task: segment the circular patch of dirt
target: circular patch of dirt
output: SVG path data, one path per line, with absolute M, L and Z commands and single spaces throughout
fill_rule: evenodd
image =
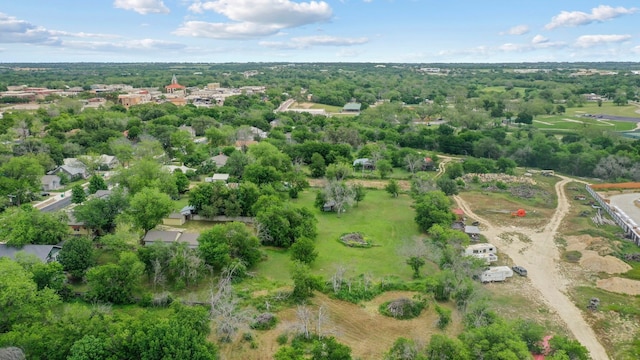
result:
M 597 281 L 597 287 L 608 291 L 618 293 L 630 295 L 640 295 L 640 281 L 635 280 L 616 277 L 605 279 L 601 279 Z

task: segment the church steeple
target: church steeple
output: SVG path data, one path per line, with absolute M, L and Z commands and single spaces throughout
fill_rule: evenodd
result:
M 178 84 L 177 79 L 175 74 L 174 74 L 171 81 L 171 84 Z

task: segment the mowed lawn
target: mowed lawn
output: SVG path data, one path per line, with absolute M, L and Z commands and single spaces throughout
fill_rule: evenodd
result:
M 411 207 L 412 199 L 406 195 L 402 195 L 398 198 L 391 198 L 389 194 L 382 190 L 368 190 L 364 200 L 339 216 L 335 213 L 325 213 L 313 208 L 316 191 L 312 189 L 300 194 L 300 198 L 294 201 L 295 206 L 304 206 L 312 210 L 318 221 L 318 235 L 316 246 L 319 256 L 312 266 L 313 272 L 326 278 L 330 277 L 339 265 L 348 268 L 347 275 L 371 274 L 375 280 L 388 276 L 397 276 L 408 281 L 411 277 L 411 271 L 400 251 L 405 246 L 412 243 L 420 234 L 414 220 L 415 212 Z M 289 280 L 291 263 L 289 252 L 277 249 L 264 248 L 268 258 L 256 267 L 256 274 L 276 281 Z M 350 248 L 337 241 L 341 234 L 360 231 L 375 244 L 370 248 Z
M 637 125 L 635 122 L 622 121 L 618 121 L 588 117 L 582 116 L 585 114 L 601 114 L 631 117 L 636 117 L 640 123 L 640 114 L 635 113 L 636 107 L 632 105 L 626 106 L 616 106 L 610 103 L 604 103 L 602 107 L 598 107 L 595 103 L 589 103 L 582 107 L 572 108 L 568 108 L 565 114 L 553 115 L 539 115 L 534 118 L 533 125 L 538 128 L 545 130 L 576 130 L 584 128 L 597 128 L 610 131 L 629 131 L 635 129 Z

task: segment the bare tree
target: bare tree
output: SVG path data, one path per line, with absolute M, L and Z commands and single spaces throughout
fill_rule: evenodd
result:
M 325 191 L 326 197 L 328 202 L 333 202 L 335 207 L 336 211 L 340 214 L 345 211 L 345 207 L 353 205 L 355 201 L 356 193 L 354 188 L 342 182 L 334 181 L 329 181 L 325 187 Z
M 413 174 L 419 169 L 419 167 L 424 160 L 423 157 L 416 153 L 410 153 L 405 156 L 404 161 L 406 165 L 408 170 Z
M 233 292 L 232 285 L 233 274 L 236 270 L 235 266 L 230 268 L 225 269 L 221 275 L 216 286 L 212 286 L 210 290 L 210 318 L 216 322 L 217 329 L 217 333 L 221 340 L 227 342 L 231 341 L 238 329 L 247 325 L 250 318 L 248 311 L 239 309 L 238 306 L 239 301 Z
M 310 309 L 305 305 L 297 306 L 296 313 L 298 320 L 297 326 L 298 332 L 302 335 L 308 340 L 311 336 L 311 325 L 312 313 Z
M 334 293 L 338 293 L 340 290 L 342 286 L 344 280 L 344 276 L 347 270 L 345 266 L 341 265 L 338 265 L 338 267 L 335 272 L 331 279 L 332 283 L 332 286 Z
M 160 260 L 156 258 L 153 262 L 152 264 L 153 270 L 153 275 L 152 280 L 154 292 L 156 291 L 156 286 L 159 285 L 163 286 L 166 280 L 166 278 L 162 264 Z

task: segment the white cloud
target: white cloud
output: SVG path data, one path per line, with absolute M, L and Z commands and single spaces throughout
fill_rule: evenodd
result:
M 150 39 L 142 39 L 140 40 L 132 40 L 120 42 L 83 41 L 64 41 L 62 45 L 65 47 L 78 49 L 98 51 L 133 51 L 137 50 L 142 51 L 165 50 L 183 50 L 186 46 L 179 43 Z
M 143 15 L 150 14 L 166 14 L 170 12 L 169 8 L 166 7 L 162 0 L 114 0 L 114 7 L 126 10 L 131 10 Z
M 281 49 L 306 49 L 315 46 L 349 46 L 365 44 L 369 41 L 368 38 L 345 38 L 329 36 L 310 36 L 306 37 L 301 37 L 293 38 L 286 42 L 274 42 L 266 41 L 260 42 L 260 45 L 265 47 Z
M 82 32 L 75 33 L 71 32 L 47 29 L 41 26 L 37 26 L 26 21 L 1 13 L 0 14 L 0 43 L 25 43 L 36 44 L 59 45 L 62 38 L 68 37 L 77 38 L 118 38 L 118 36 L 109 34 L 88 33 Z
M 530 31 L 529 26 L 525 25 L 518 25 L 511 28 L 507 31 L 505 32 L 501 32 L 500 35 L 523 35 L 529 32 Z
M 640 45 L 634 47 L 630 50 L 635 53 L 640 54 Z
M 539 44 L 548 43 L 549 41 L 549 39 L 543 36 L 538 34 L 539 35 L 534 36 L 534 37 L 531 42 L 533 43 L 531 44 Z
M 626 41 L 631 39 L 631 35 L 625 34 L 618 35 L 584 35 L 577 38 L 575 45 L 578 47 L 586 48 L 595 46 L 600 45 L 612 43 L 618 43 Z
M 189 10 L 196 13 L 203 13 L 208 10 L 225 16 L 232 22 L 224 23 L 210 23 L 202 21 L 187 21 L 173 33 L 182 36 L 206 37 L 220 39 L 233 39 L 258 37 L 275 34 L 280 30 L 328 21 L 333 15 L 331 7 L 325 1 L 314 1 L 298 3 L 287 0 L 217 0 L 215 1 L 197 2 L 189 6 Z
M 281 28 L 274 25 L 265 25 L 253 23 L 212 23 L 200 21 L 188 21 L 172 33 L 179 36 L 202 37 L 216 39 L 246 39 L 255 37 L 272 35 L 277 33 Z
M 49 31 L 43 27 L 34 25 L 26 21 L 18 19 L 0 12 L 0 43 L 29 43 L 33 44 L 38 43 L 53 43 L 59 40 Z
M 637 8 L 612 7 L 607 5 L 601 5 L 596 8 L 591 9 L 591 13 L 587 13 L 579 11 L 574 11 L 570 12 L 566 11 L 562 11 L 557 15 L 552 18 L 550 23 L 544 26 L 548 31 L 559 27 L 572 27 L 589 24 L 595 22 L 602 22 L 616 18 L 625 15 L 637 13 Z

